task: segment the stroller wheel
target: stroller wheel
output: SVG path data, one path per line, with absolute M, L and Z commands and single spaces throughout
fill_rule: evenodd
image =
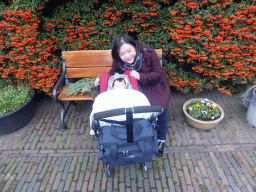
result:
M 144 169 L 146 173 L 148 170 L 147 166 L 145 164 Z
M 110 167 L 109 162 L 108 164 L 104 164 L 104 169 L 107 177 L 111 176 L 110 175 Z
M 143 163 L 143 165 L 145 172 L 148 172 L 148 163 Z

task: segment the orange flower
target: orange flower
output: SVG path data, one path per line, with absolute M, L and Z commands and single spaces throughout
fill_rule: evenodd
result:
M 193 31 L 195 33 L 199 33 L 203 30 L 199 27 L 196 27 Z
M 256 9 L 255 6 L 252 5 L 248 7 L 248 12 L 250 13 L 255 12 Z
M 195 26 L 202 26 L 203 24 L 204 23 L 200 20 L 199 20 L 195 21 L 194 27 Z
M 108 25 L 112 23 L 111 21 L 107 21 L 103 23 L 106 24 Z
M 192 9 L 198 8 L 197 7 L 197 3 L 191 2 L 189 2 L 186 6 L 191 8 Z
M 229 20 L 226 18 L 222 18 L 222 23 L 227 24 L 228 24 Z
M 203 35 L 207 37 L 209 37 L 211 33 L 207 30 L 203 32 Z
M 170 10 L 170 14 L 173 16 L 177 14 L 177 11 L 173 11 L 175 10 L 171 11 Z
M 178 44 L 180 45 L 184 43 L 184 41 L 178 40 L 177 43 Z
M 218 8 L 216 7 L 221 7 L 221 4 L 217 4 L 213 7 Z
M 199 20 L 200 18 L 201 20 L 201 16 L 197 15 L 195 15 L 195 19 Z
M 149 5 L 150 6 L 154 4 L 154 2 L 150 1 L 146 2 L 143 0 L 142 1 L 143 5 Z
M 117 12 L 116 15 L 117 17 L 121 17 L 122 15 L 122 13 L 121 12 Z
M 184 16 L 188 15 L 188 13 L 181 13 L 182 16 Z
M 181 48 L 178 48 L 178 47 L 173 51 L 177 52 L 181 51 Z
M 110 7 L 106 10 L 110 11 L 115 12 L 114 8 L 112 7 Z
M 200 33 L 199 35 L 195 36 L 192 37 L 196 40 L 202 39 L 201 38 Z
M 2 78 L 7 78 L 9 77 L 5 74 L 2 74 Z
M 128 4 L 132 1 L 130 0 L 126 0 L 128 1 L 122 1 L 121 4 Z

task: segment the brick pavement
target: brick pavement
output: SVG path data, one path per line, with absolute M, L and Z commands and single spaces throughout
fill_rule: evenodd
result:
M 102 163 L 97 158 L 97 142 L 89 134 L 89 124 L 88 119 L 92 103 L 86 101 L 71 107 L 67 116 L 68 131 L 60 132 L 59 119 L 60 107 L 49 97 L 39 101 L 37 112 L 31 122 L 18 131 L 5 135 L 0 135 L 0 191 L 128 191 L 212 191 L 256 191 L 256 129 L 248 125 L 245 121 L 246 109 L 242 106 L 241 94 L 229 96 L 213 91 L 196 95 L 191 94 L 183 95 L 174 91 L 172 94 L 170 110 L 170 122 L 165 153 L 162 158 L 154 157 L 151 163 L 151 168 L 148 173 L 143 170 L 141 164 L 127 167 L 112 167 L 111 172 L 112 176 L 108 178 L 103 171 Z M 182 113 L 182 106 L 185 101 L 195 97 L 199 97 L 211 99 L 221 105 L 225 112 L 225 118 L 218 126 L 207 132 L 194 129 L 187 124 Z

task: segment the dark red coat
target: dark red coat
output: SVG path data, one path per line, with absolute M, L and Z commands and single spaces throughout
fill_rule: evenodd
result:
M 151 102 L 155 105 L 161 105 L 164 109 L 168 109 L 169 107 L 170 95 L 170 89 L 168 84 L 167 77 L 166 73 L 162 70 L 162 65 L 161 67 L 160 61 L 155 51 L 150 47 L 141 45 L 142 61 L 142 72 L 140 72 L 140 79 L 138 82 L 140 90 L 149 100 Z M 113 63 L 110 73 L 116 73 L 114 72 L 122 73 L 122 71 L 119 65 L 115 59 Z

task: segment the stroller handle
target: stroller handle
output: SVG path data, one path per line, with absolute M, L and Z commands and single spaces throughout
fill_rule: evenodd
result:
M 98 120 L 109 117 L 117 116 L 126 114 L 127 112 L 138 113 L 143 113 L 154 112 L 161 113 L 163 112 L 163 108 L 161 106 L 157 105 L 152 105 L 154 106 L 137 106 L 126 108 L 119 108 L 105 111 L 96 113 L 93 115 L 93 119 L 96 120 Z

